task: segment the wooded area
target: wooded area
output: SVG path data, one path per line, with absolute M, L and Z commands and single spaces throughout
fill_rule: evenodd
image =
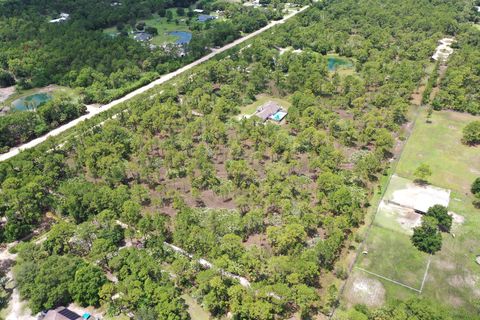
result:
M 346 273 L 334 265 L 362 222 L 377 181 L 396 151 L 400 128 L 406 124 L 412 93 L 419 85 L 438 40 L 446 35 L 459 36 L 462 50 L 452 61 L 473 50 L 466 44 L 480 37 L 480 31 L 468 25 L 470 1 L 410 0 L 333 0 L 319 3 L 297 17 L 217 61 L 206 62 L 185 75 L 126 103 L 124 112 L 101 126 L 79 129 L 76 136 L 61 147 L 48 143 L 0 164 L 0 213 L 7 220 L 0 230 L 3 243 L 19 239 L 55 216 L 61 221 L 53 226 L 42 244 L 20 244 L 16 273 L 22 297 L 28 299 L 34 312 L 75 301 L 82 305 L 104 305 L 110 315 L 131 314 L 143 319 L 189 319 L 181 292 L 191 293 L 215 318 L 231 313 L 236 319 L 282 319 L 297 314 L 306 319 L 320 311 L 327 315 L 338 302 L 338 287 L 324 280 L 324 275 L 331 272 L 341 279 Z M 60 27 L 80 43 L 96 43 L 88 60 L 88 50 L 76 52 L 74 43 L 62 43 L 58 58 L 68 60 L 69 51 L 86 65 L 74 62 L 65 69 L 45 74 L 57 81 L 82 81 L 83 87 L 105 92 L 105 85 L 121 64 L 124 70 L 140 70 L 131 63 L 153 59 L 142 47 L 126 39 L 108 39 L 97 32 L 79 31 L 74 23 Z M 255 116 L 238 120 L 241 108 L 253 102 L 259 94 L 278 96 L 291 102 L 285 123 L 264 122 Z M 418 301 L 413 301 L 376 311 L 356 310 L 358 319 L 408 319 L 400 314 L 434 314 L 439 319 L 448 318 L 448 313 L 439 313 Z M 53 62 L 51 68 L 63 67 L 57 60 L 39 58 L 55 31 L 40 32 L 34 37 L 46 45 L 22 54 L 21 71 L 25 61 Z M 1 25 L 2 38 L 10 34 L 13 46 L 2 55 L 6 58 L 25 44 L 14 36 L 35 27 L 34 16 L 16 30 Z M 326 53 L 336 53 L 352 61 L 354 67 L 346 73 L 328 71 Z M 163 242 L 172 243 L 216 266 L 209 270 L 167 248 Z M 218 268 L 246 278 L 252 285 L 248 288 L 219 272 Z M 468 110 L 478 110 L 478 101 L 473 101 Z M 9 26 L 20 18 L 13 16 L 7 19 Z M 35 72 L 35 81 L 45 81 Z M 451 99 L 462 99 L 461 95 L 453 94 Z M 473 64 L 462 72 L 479 67 Z

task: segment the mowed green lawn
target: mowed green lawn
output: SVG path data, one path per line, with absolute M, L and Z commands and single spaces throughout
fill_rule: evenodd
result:
M 181 296 L 185 301 L 188 306 L 188 311 L 192 320 L 207 320 L 211 319 L 210 314 L 202 308 L 202 306 L 197 303 L 190 295 L 186 294 L 185 294 Z
M 426 123 L 426 112 L 422 110 L 398 164 L 395 174 L 413 180 L 413 173 L 420 163 L 424 162 L 429 164 L 434 174 L 427 180 L 433 185 L 451 190 L 449 210 L 455 213 L 455 220 L 450 234 L 443 234 L 443 243 L 441 251 L 432 256 L 420 252 L 411 244 L 410 237 L 401 230 L 397 214 L 380 208 L 365 243 L 364 249 L 369 254 L 359 256 L 356 266 L 406 284 L 415 288 L 420 288 L 427 262 L 431 260 L 428 273 L 421 296 L 436 304 L 449 307 L 458 319 L 468 319 L 473 315 L 477 315 L 480 298 L 480 267 L 475 261 L 476 256 L 480 254 L 480 210 L 473 207 L 472 203 L 473 197 L 469 191 L 472 181 L 480 175 L 480 148 L 461 144 L 462 130 L 467 123 L 480 117 L 448 111 L 434 112 L 431 123 Z M 384 301 L 393 301 L 418 296 L 416 292 L 397 285 L 357 270 L 355 274 L 380 281 L 385 289 Z M 394 176 L 385 193 L 385 198 L 389 199 L 394 191 L 405 187 L 408 180 Z M 350 293 L 348 284 L 346 297 Z
M 432 123 L 426 123 L 426 112 L 421 113 L 416 123 L 415 128 L 405 148 L 397 167 L 396 173 L 400 176 L 412 179 L 414 179 L 413 173 L 420 163 L 425 162 L 432 168 L 433 175 L 427 180 L 433 185 L 465 193 L 469 193 L 470 187 L 475 178 L 480 176 L 480 147 L 470 147 L 461 143 L 462 133 L 463 128 L 471 121 L 475 120 L 480 120 L 480 117 L 456 112 L 446 111 L 434 112 L 432 116 Z
M 146 19 L 138 19 L 137 22 L 145 22 L 146 26 L 156 28 L 158 31 L 158 35 L 152 38 L 153 39 L 149 42 L 155 45 L 161 45 L 165 43 L 172 43 L 179 39 L 175 36 L 170 35 L 167 33 L 174 31 L 189 31 L 188 25 L 186 24 L 187 16 L 178 16 L 176 10 L 177 9 L 168 9 L 172 12 L 173 16 L 172 21 L 167 21 L 167 17 L 161 17 L 157 14 L 153 14 L 150 18 Z M 103 32 L 109 34 L 113 36 L 118 33 L 116 27 L 111 27 L 103 30 Z M 131 33 L 132 29 L 128 24 L 126 26 L 129 36 L 133 38 L 133 36 Z M 196 19 L 195 15 L 192 19 Z
M 356 266 L 390 279 L 407 285 L 416 289 L 420 289 L 429 256 L 419 251 L 411 244 L 410 237 L 405 234 L 378 226 L 374 225 L 370 231 L 369 236 L 364 245 L 363 250 L 368 251 L 368 254 L 359 256 Z
M 156 28 L 158 31 L 158 35 L 151 40 L 151 44 L 160 45 L 167 42 L 175 42 L 177 39 L 177 37 L 168 34 L 169 32 L 176 31 L 190 31 L 185 21 L 180 21 L 180 20 L 184 19 L 184 20 L 188 19 L 186 16 L 180 17 L 176 15 L 176 10 L 170 9 L 173 13 L 174 18 L 170 22 L 164 17 L 160 17 L 156 14 L 149 19 L 141 20 L 141 21 L 145 22 L 147 26 Z M 177 19 L 179 20 L 178 24 L 174 21 Z

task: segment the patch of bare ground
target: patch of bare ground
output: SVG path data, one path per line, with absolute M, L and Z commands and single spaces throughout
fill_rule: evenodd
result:
M 464 300 L 459 297 L 455 296 L 449 296 L 448 301 L 447 299 L 449 305 L 456 307 L 460 307 L 464 305 L 465 304 Z
M 14 93 L 15 93 L 15 86 L 10 86 L 12 87 L 0 88 L 0 103 L 5 101 L 8 97 Z
M 470 288 L 474 289 L 479 281 L 479 277 L 475 275 L 472 274 L 466 270 L 465 271 L 464 275 L 458 274 L 448 277 L 447 281 L 452 287 L 459 288 Z
M 267 238 L 265 234 L 252 234 L 254 235 L 250 235 L 244 243 L 247 248 L 256 246 L 257 247 L 266 249 L 268 252 L 272 252 L 271 247 L 268 242 Z
M 426 87 L 423 83 L 417 90 L 413 92 L 410 98 L 411 101 L 414 105 L 419 106 L 422 104 L 423 91 L 424 92 Z
M 343 119 L 353 120 L 354 116 L 346 110 L 342 109 L 337 109 L 336 112 L 339 116 Z
M 436 268 L 440 270 L 447 271 L 452 271 L 456 269 L 457 265 L 454 263 L 445 259 L 435 259 L 432 261 Z
M 464 223 L 465 219 L 462 215 L 456 214 L 455 212 L 449 211 L 448 213 L 453 219 L 453 223 L 457 225 L 462 225 Z
M 347 286 L 345 294 L 347 298 L 351 305 L 360 304 L 364 304 L 370 307 L 379 307 L 383 305 L 385 301 L 385 297 L 386 291 L 383 285 L 380 281 L 376 279 L 370 278 L 356 271 L 351 278 Z

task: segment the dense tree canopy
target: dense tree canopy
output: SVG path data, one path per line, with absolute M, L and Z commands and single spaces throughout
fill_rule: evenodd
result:
M 186 291 L 215 316 L 248 319 L 288 318 L 297 313 L 306 319 L 321 311 L 327 314 L 338 302 L 338 287 L 330 281 L 339 258 L 353 243 L 353 234 L 362 222 L 379 175 L 385 172 L 405 123 L 412 93 L 426 74 L 436 41 L 445 34 L 457 34 L 465 19 L 462 1 L 372 1 L 334 0 L 319 3 L 294 19 L 253 40 L 241 49 L 233 49 L 224 56 L 201 66 L 120 106 L 125 111 L 101 125 L 89 124 L 75 132 L 79 134 L 60 147 L 48 143 L 0 164 L 0 214 L 7 218 L 1 229 L 2 241 L 11 241 L 26 235 L 39 225 L 48 212 L 65 221 L 54 226 L 42 246 L 23 250 L 17 273 L 25 279 L 19 284 L 22 296 L 29 299 L 35 311 L 75 300 L 84 304 L 101 303 L 112 317 L 130 313 L 138 318 L 189 319 L 181 293 Z M 239 117 L 255 100 L 270 96 L 288 109 L 288 116 L 282 123 L 264 122 L 258 117 Z M 440 250 L 441 239 L 436 218 L 426 217 L 423 225 L 415 230 L 414 242 L 428 252 Z M 379 320 L 394 314 L 417 316 L 436 312 L 411 302 L 379 312 Z M 339 53 L 353 65 L 348 69 L 329 71 L 327 54 Z M 66 283 L 83 281 L 99 287 L 98 294 L 83 286 L 69 287 Z M 250 287 L 243 286 L 229 274 L 241 276 L 251 283 Z M 191 256 L 173 252 L 170 243 L 188 251 Z M 101 277 L 99 270 L 108 275 L 108 281 Z M 206 269 L 207 259 L 214 267 Z M 56 270 L 46 270 L 61 264 Z

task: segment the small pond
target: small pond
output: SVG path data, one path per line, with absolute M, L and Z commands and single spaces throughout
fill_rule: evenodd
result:
M 46 93 L 39 93 L 20 98 L 12 102 L 12 110 L 20 111 L 33 110 L 40 106 L 42 104 L 48 101 L 52 98 L 50 94 Z
M 192 37 L 192 35 L 190 32 L 182 31 L 173 31 L 168 33 L 168 34 L 179 38 L 176 41 L 177 44 L 187 44 L 191 41 Z
M 329 56 L 328 59 L 328 70 L 330 71 L 334 71 L 341 67 L 349 68 L 353 66 L 353 65 L 349 60 L 345 59 L 335 56 Z

